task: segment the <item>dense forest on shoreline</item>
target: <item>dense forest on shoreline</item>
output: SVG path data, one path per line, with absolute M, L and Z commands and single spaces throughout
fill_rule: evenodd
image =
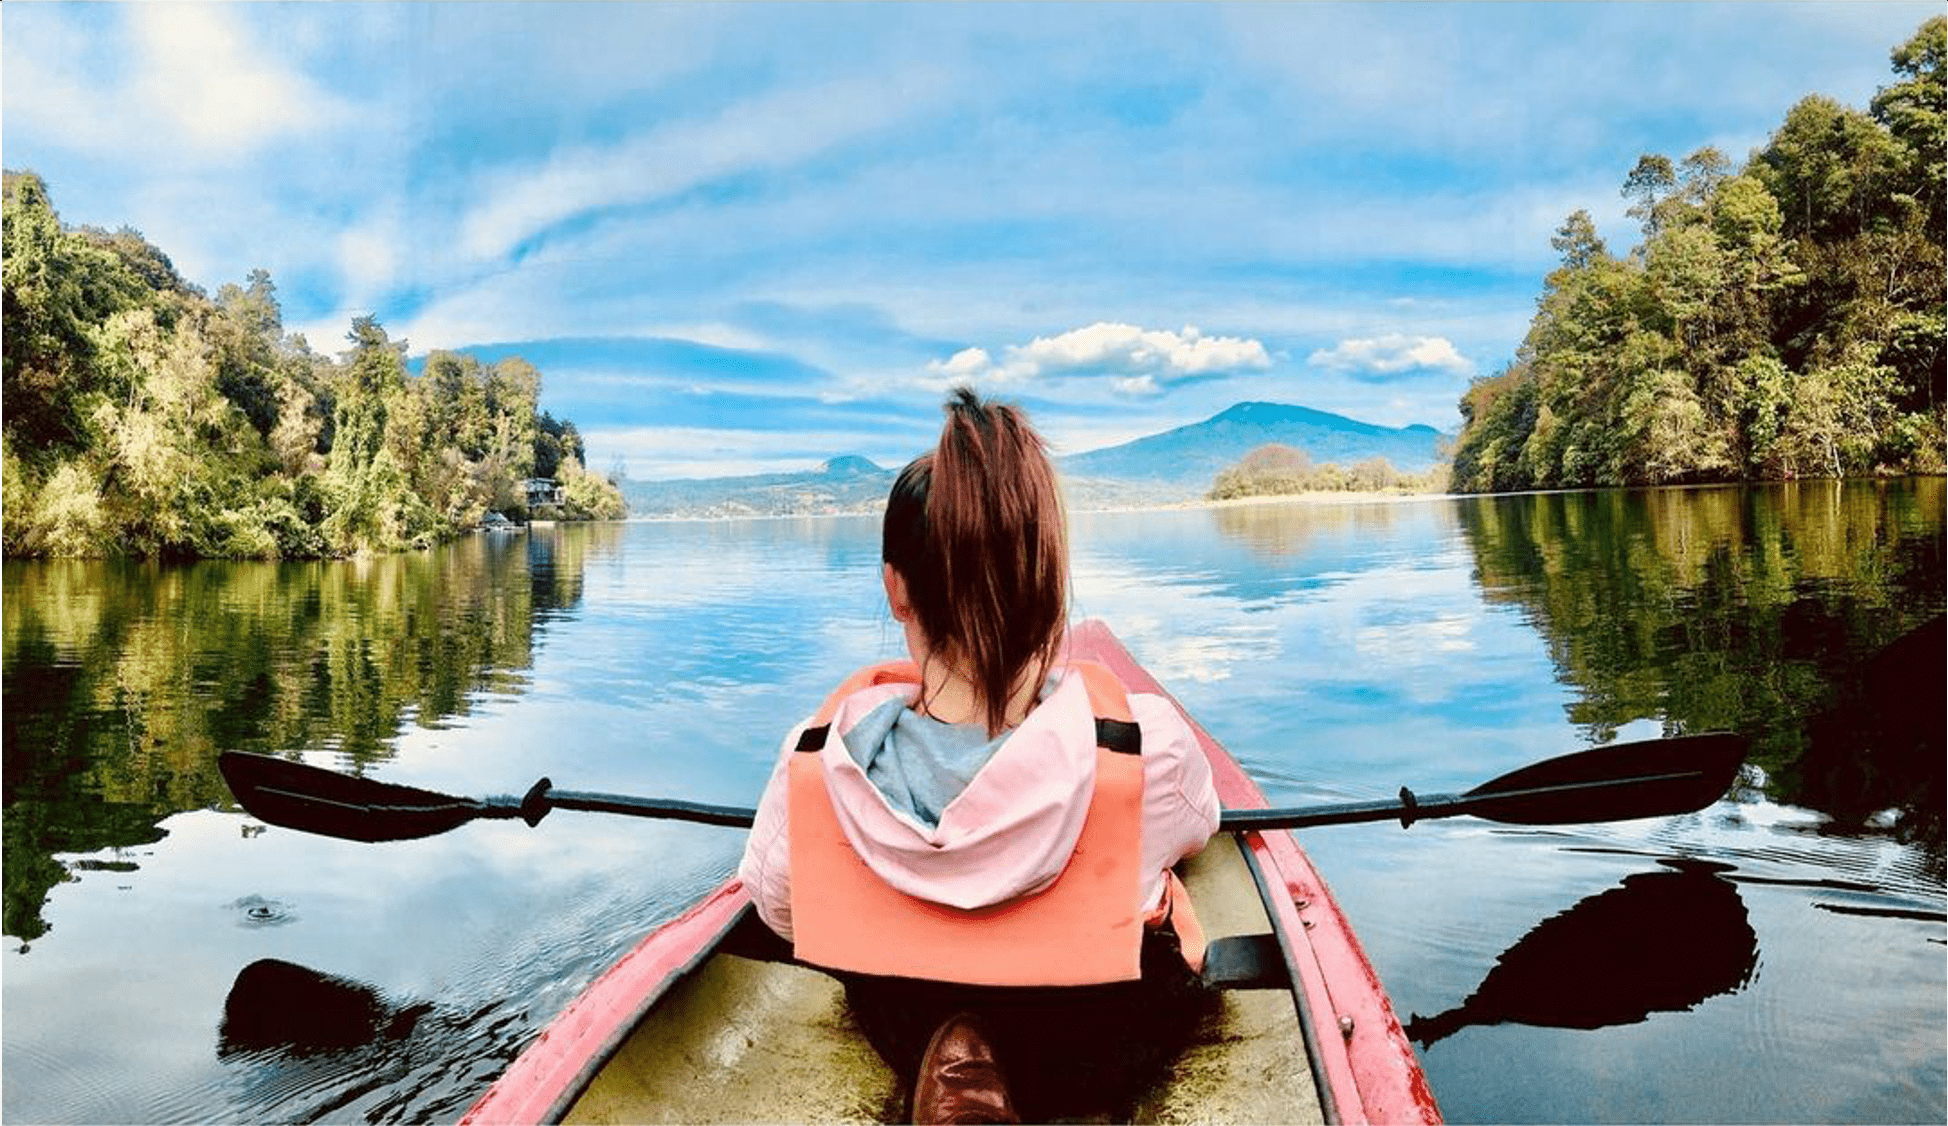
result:
M 1552 240 L 1562 264 L 1546 278 L 1528 334 L 1512 363 L 1496 376 L 1476 380 L 1459 402 L 1465 424 L 1454 451 L 1452 488 L 1466 492 L 1943 472 L 1947 305 L 1944 301 L 1944 170 L 1948 20 L 1936 15 L 1890 55 L 1898 80 L 1880 90 L 1866 113 L 1819 95 L 1804 97 L 1740 171 L 1717 149 L 1704 147 L 1680 161 L 1646 153 L 1622 185 L 1645 238 L 1623 258 L 1611 255 L 1586 211 L 1572 213 Z
M 335 357 L 314 352 L 302 335 L 285 333 L 274 284 L 262 269 L 210 296 L 181 277 L 167 256 L 135 231 L 63 226 L 39 175 L 8 170 L 4 182 L 4 415 L 0 545 L 7 556 L 309 558 L 422 547 L 476 527 L 488 511 L 526 516 L 525 478 L 555 478 L 563 491 L 559 518 L 620 518 L 626 511 L 614 483 L 585 470 L 582 440 L 573 423 L 538 410 L 541 373 L 518 357 L 488 365 L 469 355 L 435 351 L 416 375 L 406 366 L 406 346 L 369 315 L 351 322 L 347 351 Z

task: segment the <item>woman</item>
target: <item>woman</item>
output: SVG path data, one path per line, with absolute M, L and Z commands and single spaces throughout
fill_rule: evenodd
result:
M 793 943 L 800 959 L 840 971 L 854 1009 L 878 1049 L 904 1077 L 916 1077 L 915 1121 L 1000 1121 L 1078 1111 L 1065 1095 L 1125 1101 L 1208 1003 L 1195 978 L 1203 941 L 1172 865 L 1200 849 L 1217 827 L 1218 806 L 1207 763 L 1182 717 L 1162 697 L 1125 694 L 1105 668 L 1061 660 L 1068 608 L 1065 520 L 1046 447 L 1018 409 L 959 388 L 949 398 L 939 445 L 904 468 L 890 494 L 883 524 L 883 585 L 912 660 L 862 669 L 791 733 L 759 807 L 740 872 L 765 923 Z

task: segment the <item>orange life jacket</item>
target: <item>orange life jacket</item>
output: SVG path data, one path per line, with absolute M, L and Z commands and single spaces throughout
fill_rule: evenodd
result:
M 836 817 L 820 761 L 832 717 L 841 699 L 865 688 L 888 683 L 920 683 L 920 673 L 910 660 L 871 666 L 852 675 L 829 696 L 811 722 L 788 763 L 789 837 L 794 954 L 803 962 L 862 973 L 986 985 L 1083 985 L 1138 979 L 1144 926 L 1171 925 L 1192 968 L 1201 968 L 1205 943 L 1188 895 L 1174 873 L 1166 873 L 1165 897 L 1147 917 L 1141 909 L 1143 782 L 1140 731 L 1132 719 L 1125 690 L 1107 666 L 1077 661 L 1071 669 L 1082 677 L 1097 721 L 1097 771 L 1091 803 L 1073 853 L 1060 875 L 1039 891 L 988 907 L 964 910 L 910 896 L 886 883 L 856 854 Z

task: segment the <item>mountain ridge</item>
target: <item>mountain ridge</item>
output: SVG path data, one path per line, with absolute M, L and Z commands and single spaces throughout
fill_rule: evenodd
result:
M 1249 450 L 1274 442 L 1305 450 L 1315 462 L 1352 463 L 1383 456 L 1398 470 L 1421 473 L 1439 460 L 1440 432 L 1430 426 L 1387 427 L 1304 406 L 1245 400 L 1202 420 L 1115 445 L 1056 457 L 1070 505 L 1081 508 L 1183 501 L 1203 496 L 1218 473 L 1236 464 Z M 621 481 L 632 515 L 710 517 L 871 512 L 881 507 L 897 471 L 857 454 L 839 454 L 805 470 L 719 477 Z
M 1065 468 L 1080 475 L 1168 482 L 1179 487 L 1194 482 L 1197 494 L 1208 488 L 1217 473 L 1237 463 L 1250 450 L 1273 442 L 1304 450 L 1316 462 L 1353 463 L 1377 456 L 1386 458 L 1398 469 L 1418 473 L 1438 462 L 1440 433 L 1429 426 L 1387 427 L 1300 405 L 1248 401 L 1238 403 L 1209 418 L 1111 447 L 1070 455 L 1061 460 Z

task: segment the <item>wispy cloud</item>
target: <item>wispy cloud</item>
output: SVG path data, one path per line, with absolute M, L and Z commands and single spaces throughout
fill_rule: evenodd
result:
M 691 188 L 742 173 L 777 170 L 916 114 L 929 100 L 931 81 L 923 70 L 842 80 L 769 93 L 736 103 L 709 117 L 672 122 L 608 147 L 585 146 L 556 152 L 542 168 L 522 168 L 500 174 L 459 225 L 459 249 L 478 260 L 494 260 L 556 224 L 585 212 L 665 199 Z

